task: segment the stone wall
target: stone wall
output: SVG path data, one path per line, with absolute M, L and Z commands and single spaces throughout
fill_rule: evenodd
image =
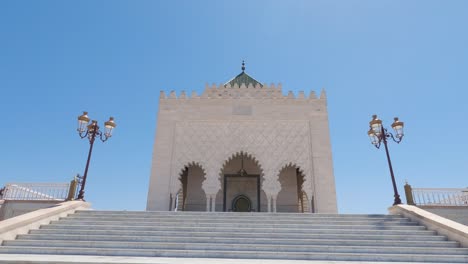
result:
M 451 220 L 468 226 L 468 206 L 417 206 L 420 208 L 435 214 Z
M 15 200 L 4 200 L 0 208 L 0 221 L 37 210 L 38 209 L 47 208 L 63 202 L 63 201 L 46 200 L 42 201 Z

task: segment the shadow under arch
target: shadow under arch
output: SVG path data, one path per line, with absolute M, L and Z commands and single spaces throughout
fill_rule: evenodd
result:
M 304 172 L 302 168 L 295 163 L 290 162 L 282 166 L 278 173 L 278 179 L 281 185 L 281 189 L 277 196 L 276 203 L 277 212 L 295 212 L 304 213 L 313 212 L 312 204 L 309 204 L 309 198 L 304 190 L 304 183 L 306 180 Z
M 206 172 L 205 168 L 201 164 L 197 162 L 189 162 L 183 167 L 179 173 L 179 179 L 181 187 L 177 195 L 177 200 L 176 204 L 177 208 L 177 211 L 205 211 L 206 201 L 206 196 L 202 186 L 203 181 L 205 180 Z
M 237 211 L 235 200 L 236 197 L 246 197 L 252 204 L 248 211 L 262 211 L 266 210 L 266 205 L 261 202 L 266 203 L 266 195 L 261 187 L 263 179 L 263 169 L 258 159 L 253 155 L 245 151 L 237 151 L 226 159 L 225 159 L 219 172 L 219 178 L 221 185 L 221 187 L 216 196 L 216 211 Z

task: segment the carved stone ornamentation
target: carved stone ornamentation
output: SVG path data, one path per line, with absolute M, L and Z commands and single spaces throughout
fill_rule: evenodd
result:
M 312 182 L 312 169 L 307 161 L 311 159 L 310 144 L 308 133 L 308 123 L 304 121 L 275 121 L 267 122 L 245 121 L 215 122 L 203 121 L 177 122 L 174 143 L 175 149 L 171 171 L 173 172 L 172 178 L 177 178 L 186 165 L 193 163 L 199 164 L 206 172 L 203 188 L 206 193 L 217 193 L 221 187 L 219 177 L 224 163 L 236 153 L 242 152 L 253 156 L 258 162 L 263 172 L 264 183 L 262 187 L 265 192 L 273 195 L 280 191 L 280 187 L 277 183 L 280 170 L 288 165 L 294 165 L 300 168 L 305 177 L 304 187 Z M 171 190 L 180 189 L 180 182 L 174 181 Z

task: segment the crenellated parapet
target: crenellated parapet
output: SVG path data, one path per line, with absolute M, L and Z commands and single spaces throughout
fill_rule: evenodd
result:
M 326 100 L 326 95 L 325 90 L 322 90 L 320 95 L 318 98 L 314 90 L 307 95 L 303 91 L 299 91 L 296 95 L 293 91 L 288 91 L 287 95 L 283 93 L 281 84 L 271 84 L 269 85 L 265 84 L 261 85 L 258 83 L 254 86 L 250 83 L 249 85 L 241 84 L 240 87 L 237 83 L 232 86 L 229 84 L 221 84 L 217 86 L 216 84 L 210 85 L 207 84 L 204 91 L 200 94 L 194 91 L 189 96 L 185 91 L 181 91 L 178 96 L 174 90 L 167 94 L 163 91 L 160 92 L 160 100 L 173 99 L 185 100 L 196 99 L 264 99 L 277 99 L 284 100 L 284 99 L 301 101 L 316 100 Z

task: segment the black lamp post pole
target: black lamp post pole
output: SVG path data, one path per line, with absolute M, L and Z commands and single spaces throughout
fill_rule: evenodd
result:
M 394 192 L 394 201 L 393 205 L 401 204 L 401 200 L 399 195 L 398 192 L 396 183 L 393 170 L 389 152 L 387 144 L 387 132 L 382 126 L 382 138 L 385 148 L 386 154 L 392 181 Z
M 81 186 L 78 197 L 78 199 L 84 200 L 84 190 L 86 182 L 87 176 L 88 171 L 94 143 L 98 128 L 97 127 L 97 123 L 94 123 L 93 130 L 90 138 L 89 139 L 90 143 L 90 147 L 87 160 L 85 169 L 82 181 Z

